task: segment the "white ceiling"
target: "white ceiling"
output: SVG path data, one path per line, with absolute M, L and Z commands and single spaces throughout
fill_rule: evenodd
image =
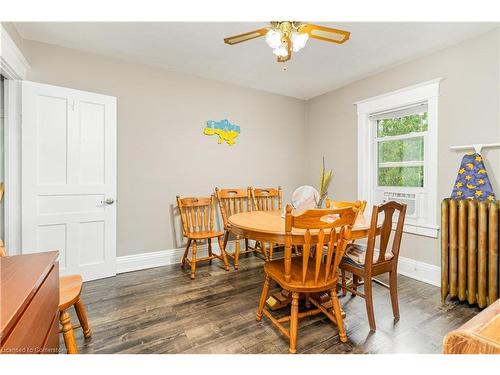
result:
M 263 37 L 232 46 L 223 43 L 223 38 L 263 27 L 267 23 L 230 22 L 181 22 L 141 23 L 131 22 L 81 23 L 31 22 L 14 24 L 23 38 L 119 58 L 139 63 L 160 66 L 166 69 L 218 80 L 302 99 L 308 99 L 334 89 L 383 69 L 476 36 L 498 27 L 499 23 L 339 23 L 317 22 L 319 24 L 351 31 L 351 38 L 343 46 L 310 39 L 305 48 L 293 56 L 285 71 L 275 60 L 272 50 L 266 45 Z

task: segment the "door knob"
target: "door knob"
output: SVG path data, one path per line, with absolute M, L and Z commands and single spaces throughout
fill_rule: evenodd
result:
M 100 202 L 103 204 L 110 205 L 114 203 L 114 199 L 112 198 L 107 198 L 103 201 Z

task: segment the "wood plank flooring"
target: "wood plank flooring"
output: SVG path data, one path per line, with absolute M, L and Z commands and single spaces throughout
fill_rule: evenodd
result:
M 196 279 L 191 281 L 187 272 L 183 272 L 178 265 L 174 265 L 118 275 L 114 277 L 85 283 L 82 294 L 93 333 L 91 340 L 85 340 L 80 329 L 75 333 L 80 353 L 288 353 L 288 342 L 265 318 L 260 322 L 255 322 L 255 313 L 263 282 L 263 261 L 255 257 L 241 258 L 240 270 L 226 272 L 216 260 L 212 265 L 200 264 Z M 298 353 L 440 353 L 442 349 L 442 339 L 446 333 L 462 324 L 478 312 L 477 308 L 451 302 L 446 308 L 441 306 L 439 288 L 399 275 L 400 322 L 393 323 L 389 292 L 379 285 L 374 285 L 374 294 L 377 331 L 370 334 L 363 299 L 349 296 L 340 299 L 347 316 L 345 320 L 349 342 L 344 344 L 339 341 L 337 328 L 321 315 L 299 321 Z M 72 323 L 77 323 L 76 316 L 72 310 Z M 61 350 L 65 346 L 61 338 Z

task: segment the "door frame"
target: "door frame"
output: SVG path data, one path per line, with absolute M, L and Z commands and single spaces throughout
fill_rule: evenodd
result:
M 4 197 L 5 227 L 5 236 L 4 240 L 8 255 L 16 255 L 21 254 L 21 151 L 21 81 L 27 78 L 27 73 L 31 67 L 23 54 L 12 39 L 4 27 L 0 23 L 0 30 L 2 49 L 0 56 L 0 72 L 4 77 L 4 107 L 5 111 L 4 122 L 4 173 L 5 193 Z

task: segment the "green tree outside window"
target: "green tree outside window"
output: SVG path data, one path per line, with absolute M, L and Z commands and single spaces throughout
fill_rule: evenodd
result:
M 428 127 L 427 112 L 405 116 L 405 117 L 384 119 L 377 121 L 377 135 L 380 139 L 378 143 L 378 163 L 405 162 L 423 162 L 424 158 L 424 137 L 416 137 L 405 139 L 383 141 L 383 137 L 396 136 L 427 131 Z M 385 186 L 412 187 L 424 187 L 424 170 L 423 166 L 378 166 L 378 186 Z

